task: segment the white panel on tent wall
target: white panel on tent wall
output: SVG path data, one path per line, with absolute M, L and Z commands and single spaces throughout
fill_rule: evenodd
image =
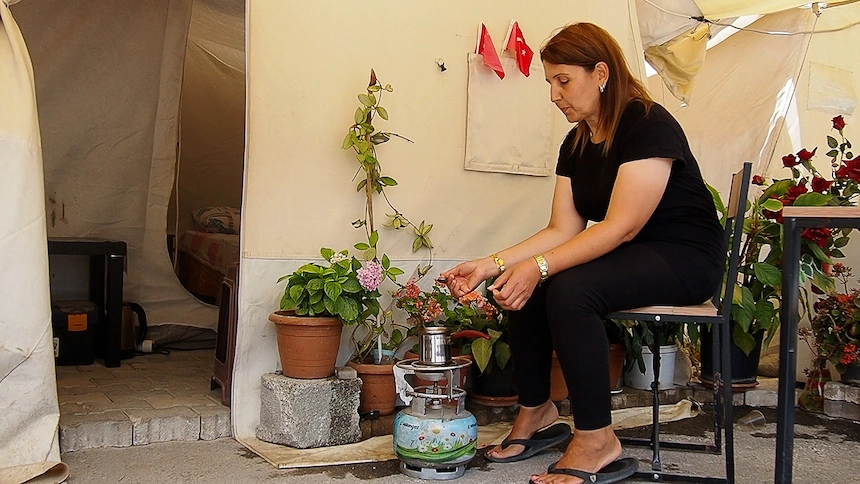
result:
M 836 115 L 849 115 L 853 113 L 857 103 L 854 85 L 854 75 L 852 71 L 814 62 L 809 62 L 809 93 L 807 99 L 807 109 L 819 111 Z

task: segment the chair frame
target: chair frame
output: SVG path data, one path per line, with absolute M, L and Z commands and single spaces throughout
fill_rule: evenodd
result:
M 723 237 L 724 248 L 731 242 L 731 249 L 727 258 L 726 281 L 709 302 L 694 306 L 654 306 L 610 313 L 605 318 L 634 320 L 653 324 L 655 337 L 652 345 L 654 380 L 651 385 L 653 396 L 652 434 L 650 439 L 619 439 L 625 445 L 646 445 L 652 447 L 652 460 L 651 471 L 635 473 L 634 477 L 657 481 L 673 481 L 709 483 L 735 483 L 732 414 L 731 360 L 730 355 L 731 334 L 730 327 L 733 290 L 737 280 L 739 256 L 751 175 L 752 163 L 745 162 L 742 169 L 733 175 Z M 714 444 L 695 444 L 675 442 L 661 442 L 659 438 L 659 384 L 660 364 L 659 339 L 664 322 L 678 322 L 719 325 L 721 336 L 712 338 L 714 378 Z M 725 478 L 671 473 L 663 472 L 660 452 L 661 448 L 710 453 L 718 455 L 724 452 L 726 474 Z M 721 439 L 724 431 L 724 447 Z

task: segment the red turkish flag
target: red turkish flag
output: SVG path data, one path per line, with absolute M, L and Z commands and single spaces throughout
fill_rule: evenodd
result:
M 482 54 L 484 63 L 495 71 L 499 78 L 503 79 L 505 75 L 502 65 L 488 31 L 483 23 L 481 25 L 481 31 L 476 54 Z
M 527 44 L 517 22 L 514 22 L 508 40 L 505 50 L 513 52 L 515 55 L 519 69 L 527 78 L 530 74 L 530 68 L 533 56 L 533 51 Z

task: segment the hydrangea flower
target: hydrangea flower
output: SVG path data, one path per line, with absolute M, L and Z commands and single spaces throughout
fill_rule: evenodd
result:
M 364 267 L 356 271 L 356 275 L 361 285 L 365 290 L 370 291 L 376 290 L 379 285 L 381 284 L 383 276 L 382 271 L 382 266 L 377 260 L 371 260 L 366 263 Z

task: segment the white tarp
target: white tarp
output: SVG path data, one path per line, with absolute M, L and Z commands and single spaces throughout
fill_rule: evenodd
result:
M 59 415 L 53 362 L 47 262 L 46 225 L 39 128 L 35 100 L 33 73 L 28 53 L 20 32 L 5 2 L 0 2 L 0 138 L 0 170 L 3 174 L 4 186 L 0 193 L 0 265 L 0 356 L 0 445 L 0 483 L 21 483 L 48 473 L 47 482 L 61 482 L 68 474 L 65 465 L 60 463 L 57 430 Z

